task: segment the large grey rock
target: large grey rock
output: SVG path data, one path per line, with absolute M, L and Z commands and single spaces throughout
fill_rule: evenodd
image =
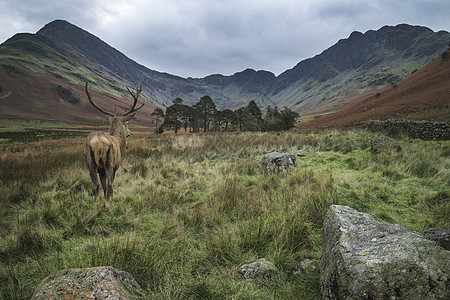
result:
M 273 263 L 270 262 L 264 259 L 260 259 L 252 263 L 243 265 L 242 266 L 238 268 L 238 272 L 242 275 L 244 279 L 269 279 L 276 274 L 277 271 Z
M 439 246 L 434 242 L 426 239 L 419 233 L 408 230 L 398 225 L 393 225 L 379 222 L 369 215 L 345 206 L 332 205 L 327 213 L 323 228 L 323 245 L 321 261 L 321 286 L 324 299 L 450 299 L 449 281 L 450 267 L 450 252 Z
M 32 299 L 123 299 L 136 299 L 145 295 L 139 285 L 129 273 L 108 266 L 106 267 L 97 267 L 81 269 L 79 268 L 66 269 L 50 275 L 43 279 L 35 291 Z
M 292 169 L 295 165 L 295 160 L 296 158 L 294 152 L 288 152 L 282 153 L 275 151 L 264 156 L 262 163 L 264 171 L 269 174 L 276 174 L 280 172 L 285 171 Z
M 383 152 L 398 152 L 402 150 L 404 146 L 402 145 L 397 141 L 389 137 L 385 136 L 381 136 L 373 141 L 371 145 L 371 153 L 373 154 L 377 154 Z

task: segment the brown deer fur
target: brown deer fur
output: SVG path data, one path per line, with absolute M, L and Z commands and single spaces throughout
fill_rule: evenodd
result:
M 134 115 L 134 114 L 122 117 L 109 117 L 110 127 L 109 132 L 93 132 L 88 135 L 84 152 L 91 179 L 94 185 L 95 202 L 97 198 L 99 189 L 99 184 L 97 174 L 98 173 L 100 178 L 100 182 L 102 186 L 107 204 L 109 204 L 109 199 L 113 200 L 113 191 L 112 184 L 114 180 L 115 174 L 120 165 L 121 159 L 125 149 L 127 133 L 127 123 Z

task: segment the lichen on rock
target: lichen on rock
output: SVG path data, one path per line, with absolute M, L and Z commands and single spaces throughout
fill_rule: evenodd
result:
M 244 279 L 261 279 L 266 280 L 271 278 L 275 275 L 277 271 L 273 263 L 268 261 L 265 259 L 260 259 L 252 263 L 243 265 L 242 266 L 238 268 L 238 272 L 242 275 Z
M 262 161 L 262 165 L 265 173 L 272 174 L 276 174 L 280 172 L 289 170 L 295 167 L 295 160 L 296 158 L 294 152 L 288 152 L 282 153 L 275 151 L 264 156 Z
M 323 244 L 321 262 L 321 286 L 323 293 L 323 299 L 450 299 L 449 281 L 450 267 L 450 252 L 439 246 L 434 242 L 423 238 L 422 234 L 406 229 L 396 224 L 388 224 L 376 221 L 372 216 L 359 212 L 347 206 L 332 205 L 327 214 L 323 228 Z
M 140 286 L 129 273 L 109 266 L 80 269 L 82 268 L 76 268 L 66 269 L 50 275 L 43 279 L 35 291 L 32 299 L 125 299 L 135 299 L 144 295 L 144 292 Z

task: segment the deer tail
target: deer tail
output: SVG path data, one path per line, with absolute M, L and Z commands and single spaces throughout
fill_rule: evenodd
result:
M 89 146 L 90 146 L 96 166 L 101 169 L 105 169 L 108 163 L 109 150 L 111 145 L 111 143 L 108 138 L 102 135 L 97 135 L 97 136 L 90 140 Z

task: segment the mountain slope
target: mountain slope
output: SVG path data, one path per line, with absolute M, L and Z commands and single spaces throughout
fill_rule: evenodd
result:
M 430 60 L 445 48 L 450 37 L 448 32 L 435 32 L 423 27 L 406 25 L 386 26 L 376 31 L 369 31 L 363 34 L 355 32 L 315 57 L 300 62 L 293 68 L 277 76 L 270 72 L 249 69 L 227 76 L 218 74 L 200 78 L 183 78 L 149 69 L 128 58 L 123 54 L 88 32 L 66 21 L 56 20 L 46 25 L 35 34 L 18 34 L 0 45 L 0 117 L 19 118 L 50 118 L 80 123 L 99 123 L 98 114 L 85 100 L 83 87 L 86 81 L 92 82 L 100 103 L 113 110 L 115 106 L 126 108 L 129 97 L 126 92 L 126 86 L 143 85 L 143 95 L 149 103 L 137 121 L 143 123 L 152 119 L 149 115 L 155 106 L 170 105 L 176 97 L 182 98 L 186 104 L 192 105 L 205 95 L 209 95 L 220 109 L 229 108 L 236 109 L 254 100 L 262 107 L 268 104 L 289 107 L 303 114 L 336 111 L 360 100 L 364 96 L 397 82 Z M 70 101 L 71 94 L 80 101 Z M 56 110 L 57 114 L 52 113 L 48 106 Z M 63 94 L 69 94 L 69 101 Z M 68 92 L 62 93 L 65 88 Z
M 450 122 L 450 51 L 446 50 L 421 69 L 394 85 L 378 93 L 372 95 L 351 106 L 341 110 L 336 113 L 322 116 L 318 118 L 302 123 L 299 128 L 305 128 L 327 126 L 337 126 L 365 121 L 371 119 L 385 119 L 389 118 L 408 119 L 426 119 Z
M 48 24 L 35 34 L 17 34 L 8 40 L 0 46 L 0 104 L 1 118 L 28 118 L 43 119 L 86 124 L 99 124 L 104 123 L 104 116 L 90 106 L 85 98 L 84 83 L 88 81 L 94 83 L 94 93 L 100 105 L 112 111 L 116 106 L 123 109 L 129 107 L 130 97 L 126 91 L 126 86 L 132 87 L 145 80 L 146 84 L 158 85 L 161 91 L 165 89 L 165 80 L 186 80 L 178 77 L 150 70 L 129 59 L 124 55 L 89 33 L 65 21 L 58 20 Z M 160 105 L 155 100 L 155 90 L 150 90 L 143 84 L 143 98 L 147 98 L 147 104 L 136 117 L 137 122 L 143 124 L 149 124 L 154 107 Z M 78 101 L 67 101 L 61 94 L 61 87 L 69 91 Z
M 293 107 L 298 111 L 303 112 L 313 110 L 318 107 L 333 108 L 339 107 L 336 101 L 346 96 L 350 101 L 353 96 L 357 96 L 366 91 L 373 91 L 393 84 L 404 78 L 413 71 L 420 68 L 445 49 L 450 38 L 450 33 L 443 31 L 437 33 L 425 27 L 413 26 L 403 24 L 395 26 L 385 26 L 376 31 L 370 30 L 363 34 L 359 32 L 353 32 L 348 39 L 341 40 L 331 47 L 313 58 L 302 61 L 293 68 L 279 75 L 277 89 L 271 98 L 274 103 Z
M 218 102 L 228 101 L 232 108 L 241 103 L 254 99 L 262 108 L 268 103 L 279 107 L 286 106 L 303 114 L 312 113 L 322 113 L 338 110 L 360 100 L 369 94 L 396 83 L 424 65 L 445 49 L 450 38 L 450 33 L 445 31 L 435 32 L 425 27 L 402 24 L 395 26 L 385 26 L 376 31 L 371 30 L 364 33 L 354 32 L 346 39 L 341 40 L 315 57 L 301 61 L 293 68 L 284 72 L 276 78 L 272 73 L 265 71 L 244 70 L 231 76 L 213 75 L 202 79 L 192 79 L 195 83 L 219 95 Z
M 67 123 L 86 124 L 106 124 L 105 116 L 90 106 L 85 98 L 84 88 L 83 84 L 73 82 L 68 78 L 60 76 L 56 77 L 56 73 L 34 72 L 32 70 L 22 69 L 20 64 L 8 63 L 0 63 L 0 118 L 53 120 Z M 130 106 L 131 100 L 129 96 L 118 96 L 96 90 L 94 93 L 97 103 L 102 107 L 112 111 L 117 107 L 119 112 Z M 134 121 L 141 124 L 148 124 L 150 120 L 150 115 L 155 106 L 148 102 L 144 108 L 137 115 Z

